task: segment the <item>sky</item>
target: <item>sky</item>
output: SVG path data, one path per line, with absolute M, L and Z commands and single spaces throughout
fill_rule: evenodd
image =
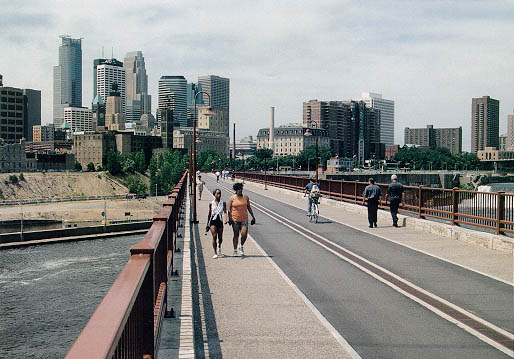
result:
M 302 103 L 309 100 L 347 100 L 359 98 L 362 92 L 376 92 L 395 102 L 395 143 L 402 144 L 404 127 L 463 127 L 463 150 L 470 151 L 471 123 L 471 98 L 488 95 L 500 101 L 500 133 L 506 132 L 507 116 L 514 110 L 513 45 L 514 23 L 514 2 L 510 0 L 382 0 L 354 1 L 347 0 L 287 1 L 272 0 L 250 1 L 188 1 L 176 0 L 116 1 L 102 0 L 76 1 L 28 0 L 22 1 L 0 0 L 0 72 L 4 78 L 4 86 L 38 89 L 42 90 L 42 123 L 52 123 L 53 68 L 58 62 L 59 34 L 83 39 L 83 106 L 92 106 L 93 59 L 100 58 L 104 46 L 106 58 L 112 54 L 121 61 L 128 51 L 142 51 L 145 59 L 153 112 L 157 106 L 157 80 L 164 75 L 184 75 L 189 82 L 196 82 L 198 77 L 211 74 L 230 78 L 230 121 L 236 124 L 236 138 L 257 134 L 258 129 L 269 126 L 270 106 L 275 106 L 275 125 L 302 121 Z

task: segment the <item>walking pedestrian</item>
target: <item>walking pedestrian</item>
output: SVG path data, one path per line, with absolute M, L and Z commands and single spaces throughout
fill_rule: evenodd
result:
M 227 223 L 227 206 L 225 201 L 221 201 L 221 189 L 216 189 L 212 192 L 215 198 L 209 205 L 209 210 L 207 224 L 206 228 L 206 232 L 210 230 L 212 237 L 212 245 L 214 250 L 214 254 L 212 258 L 215 259 L 222 256 L 221 245 L 222 245 L 224 224 Z
M 237 257 L 237 249 L 240 235 L 241 238 L 241 244 L 239 248 L 241 256 L 245 255 L 243 247 L 246 241 L 248 232 L 248 212 L 252 215 L 251 225 L 255 224 L 256 220 L 252 210 L 248 196 L 243 195 L 243 183 L 238 182 L 233 185 L 233 188 L 236 193 L 229 198 L 228 205 L 229 222 L 232 226 L 234 235 L 233 238 L 233 245 L 234 251 L 232 256 Z
M 387 191 L 386 200 L 389 199 L 390 205 L 390 210 L 393 221 L 393 226 L 398 228 L 398 219 L 397 215 L 399 206 L 404 200 L 404 188 L 402 184 L 397 181 L 397 175 L 393 174 L 391 178 L 392 183 L 389 184 Z
M 379 186 L 375 185 L 375 181 L 373 177 L 368 179 L 369 185 L 365 189 L 362 195 L 363 197 L 362 203 L 364 206 L 364 202 L 367 201 L 368 213 L 369 228 L 377 227 L 377 216 L 378 208 L 381 196 L 381 191 Z
M 203 189 L 205 184 L 205 180 L 204 182 L 199 174 L 197 184 L 199 196 L 199 200 L 201 200 Z
M 218 171 L 215 173 L 216 177 L 216 182 L 218 183 L 220 175 L 220 172 Z

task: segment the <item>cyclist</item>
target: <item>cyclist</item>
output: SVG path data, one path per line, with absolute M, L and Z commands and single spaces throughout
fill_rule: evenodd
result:
M 307 216 L 311 216 L 311 209 L 313 201 L 314 199 L 317 202 L 320 196 L 320 191 L 319 187 L 320 187 L 319 183 L 315 182 L 315 176 L 311 176 L 310 178 L 310 182 L 305 186 L 304 197 L 308 194 L 308 199 Z

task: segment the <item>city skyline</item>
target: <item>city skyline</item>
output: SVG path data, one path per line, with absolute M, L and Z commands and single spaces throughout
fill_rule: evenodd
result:
M 102 45 L 110 56 L 114 46 L 114 57 L 120 59 L 129 51 L 142 51 L 145 57 L 153 109 L 157 109 L 158 79 L 167 74 L 183 75 L 190 82 L 202 75 L 215 74 L 231 80 L 230 119 L 236 123 L 236 138 L 254 135 L 267 123 L 269 106 L 274 105 L 276 109 L 276 124 L 302 121 L 302 102 L 314 99 L 325 101 L 357 99 L 364 91 L 381 93 L 385 98 L 395 101 L 395 143 L 403 144 L 403 128 L 408 127 L 425 127 L 427 123 L 439 127 L 463 127 L 463 150 L 471 151 L 471 98 L 489 96 L 500 101 L 500 133 L 506 132 L 508 115 L 514 107 L 511 82 L 512 62 L 511 36 L 510 2 L 504 1 L 456 3 L 408 2 L 398 1 L 371 6 L 325 1 L 317 4 L 297 6 L 266 3 L 256 5 L 227 2 L 221 5 L 193 5 L 180 2 L 170 5 L 151 1 L 147 4 L 129 4 L 123 9 L 102 5 L 110 20 L 108 24 L 88 14 L 82 6 L 70 7 L 71 13 L 62 13 L 59 4 L 46 4 L 36 1 L 28 5 L 2 3 L 6 21 L 0 38 L 0 42 L 11 49 L 11 55 L 0 57 L 0 71 L 4 76 L 4 86 L 42 89 L 42 123 L 52 123 L 52 68 L 57 63 L 58 35 L 69 34 L 73 38 L 82 37 L 82 103 L 90 106 L 92 99 L 92 70 L 93 59 L 102 57 Z M 135 23 L 134 30 L 128 33 L 118 31 L 128 21 Z M 171 31 L 165 19 L 168 15 L 174 19 Z

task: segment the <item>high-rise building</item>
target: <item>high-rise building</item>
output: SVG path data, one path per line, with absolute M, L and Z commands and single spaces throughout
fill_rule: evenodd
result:
M 68 123 L 70 127 L 72 133 L 77 132 L 93 131 L 92 110 L 85 107 L 65 107 L 64 110 L 64 121 Z
M 22 89 L 10 87 L 0 87 L 0 138 L 8 143 L 18 143 L 24 136 L 25 101 L 26 100 Z
M 480 98 L 473 98 L 472 101 L 471 136 L 471 152 L 476 153 L 481 150 L 485 150 L 486 147 L 493 147 L 498 149 L 499 145 L 499 101 L 488 96 L 484 96 Z
M 230 97 L 230 79 L 214 75 L 209 75 L 207 76 L 202 76 L 198 77 L 198 85 L 201 86 L 201 90 L 207 93 L 210 97 L 210 103 L 207 103 L 208 99 L 204 98 L 203 99 L 204 104 L 210 105 L 214 109 L 220 109 L 226 112 L 225 116 L 229 121 Z
M 325 101 L 311 100 L 303 103 L 303 123 L 307 125 L 314 122 L 318 128 L 327 130 L 330 141 L 330 146 L 334 153 L 342 157 L 357 158 L 362 164 L 365 159 L 376 158 L 382 158 L 385 154 L 385 146 L 380 141 L 379 110 L 373 108 L 367 107 L 363 101 Z
M 24 129 L 24 136 L 27 141 L 33 141 L 33 132 L 32 130 L 33 126 L 40 125 L 41 123 L 41 90 L 23 89 L 23 93 L 25 97 L 25 101 L 24 106 L 25 106 Z
M 406 127 L 404 131 L 404 143 L 407 145 L 412 145 L 434 149 L 438 147 L 449 149 L 452 154 L 462 153 L 462 127 L 454 128 L 434 128 L 433 125 L 427 125 L 427 128 L 412 128 Z
M 54 141 L 55 137 L 55 125 L 53 124 L 49 124 L 47 125 L 37 125 L 33 126 L 33 142 L 47 142 Z
M 394 144 L 394 101 L 385 99 L 383 99 L 381 94 L 375 93 L 367 92 L 361 94 L 361 98 L 356 101 L 363 101 L 368 107 L 380 110 L 380 116 L 379 120 L 380 124 L 380 142 L 390 146 Z
M 62 44 L 59 48 L 59 64 L 53 68 L 53 121 L 56 126 L 60 126 L 64 118 L 64 107 L 82 107 L 82 60 L 81 39 L 74 39 L 66 35 L 61 35 Z
M 93 99 L 96 98 L 98 92 L 97 89 L 97 69 L 98 65 L 105 63 L 108 59 L 101 58 L 99 59 L 94 59 L 93 62 Z M 105 101 L 105 97 L 103 100 Z
M 159 93 L 158 98 L 158 111 L 157 113 L 159 122 L 161 116 L 160 112 L 166 110 L 169 106 L 173 112 L 173 126 L 187 126 L 187 82 L 184 76 L 162 76 L 159 81 L 158 88 Z
M 507 148 L 511 148 L 514 149 L 514 113 L 509 115 L 508 114 L 507 125 L 507 137 L 506 144 Z
M 318 128 L 327 130 L 331 149 L 336 153 L 342 156 L 345 151 L 344 146 L 345 118 L 351 115 L 351 109 L 349 105 L 345 104 L 341 101 L 325 101 L 311 100 L 303 103 L 303 123 L 306 124 L 314 122 Z
M 119 131 L 125 129 L 125 118 L 123 108 L 123 102 L 119 90 L 118 86 L 116 82 L 114 82 L 111 87 L 111 90 L 107 99 L 106 103 L 106 107 L 105 126 L 107 130 Z
M 97 84 L 97 92 L 105 102 L 110 95 L 112 84 L 117 83 L 117 88 L 122 100 L 122 105 L 123 113 L 125 113 L 126 97 L 126 72 L 122 62 L 115 59 L 109 59 L 98 64 L 96 72 Z
M 196 107 L 200 106 L 204 104 L 203 97 L 203 93 L 199 93 L 203 90 L 201 84 L 197 83 L 187 83 L 187 125 L 192 126 L 193 117 L 195 116 L 194 112 L 195 104 L 195 95 L 196 97 Z M 198 116 L 198 113 L 195 115 Z M 198 107 L 197 110 L 198 112 Z
M 141 115 L 151 113 L 151 97 L 148 93 L 148 77 L 146 71 L 144 58 L 141 51 L 136 51 L 134 52 L 128 52 L 124 59 L 124 66 L 126 73 L 126 122 L 140 121 Z

